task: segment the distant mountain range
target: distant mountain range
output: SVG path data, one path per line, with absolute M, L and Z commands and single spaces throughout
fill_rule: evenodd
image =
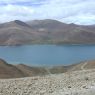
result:
M 47 19 L 45 20 L 36 20 L 32 21 L 24 22 L 17 20 L 1 24 L 0 25 L 0 45 L 15 45 L 32 44 L 62 44 L 66 43 L 67 44 L 95 44 L 95 25 L 77 25 L 72 23 L 70 24 L 66 24 L 56 20 Z
M 95 69 L 95 61 L 82 62 L 78 64 L 75 64 L 67 66 L 61 66 L 47 67 L 36 67 L 28 66 L 23 64 L 13 65 L 9 64 L 5 61 L 1 59 L 0 60 L 0 78 L 16 78 L 27 77 L 36 76 L 40 76 L 52 74 L 64 73 L 68 73 L 73 71 L 84 70 Z

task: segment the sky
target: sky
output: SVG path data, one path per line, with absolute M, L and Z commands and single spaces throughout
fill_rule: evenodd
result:
M 61 21 L 65 23 L 72 23 L 86 25 L 95 24 L 95 0 L 0 0 L 0 23 L 6 22 L 14 20 L 18 20 L 27 21 L 32 20 L 49 19 L 55 19 Z

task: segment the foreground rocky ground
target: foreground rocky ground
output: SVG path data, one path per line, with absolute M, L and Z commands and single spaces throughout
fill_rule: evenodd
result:
M 24 78 L 10 79 L 1 79 L 0 82 L 0 95 L 95 95 L 95 69 L 91 70 L 85 70 L 69 72 L 62 74 L 52 74 L 44 76 L 40 76 Z

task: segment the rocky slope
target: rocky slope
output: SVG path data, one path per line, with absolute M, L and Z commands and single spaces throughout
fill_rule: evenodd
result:
M 71 24 L 66 24 L 55 20 L 47 19 L 45 20 L 36 20 L 27 22 L 23 22 L 18 20 L 13 21 L 1 24 L 0 25 L 0 45 L 19 45 L 36 43 L 40 44 L 41 43 L 48 43 L 61 44 L 65 43 L 78 44 L 83 44 L 83 43 L 87 44 L 87 43 L 91 44 L 95 44 L 95 25 L 91 25 L 87 26 Z
M 95 69 L 91 70 L 90 68 L 90 70 L 86 70 L 76 71 L 71 72 L 62 74 L 56 74 L 44 76 L 37 76 L 28 78 L 27 76 L 27 78 L 11 79 L 6 79 L 0 80 L 0 94 L 3 95 L 95 95 Z

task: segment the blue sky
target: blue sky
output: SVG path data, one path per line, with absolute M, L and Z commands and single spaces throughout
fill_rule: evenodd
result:
M 84 24 L 95 24 L 95 0 L 0 0 L 0 20 L 1 24 L 3 22 L 11 21 L 16 19 L 24 21 L 30 20 L 41 19 L 54 19 L 62 21 L 65 23 L 69 23 Z

